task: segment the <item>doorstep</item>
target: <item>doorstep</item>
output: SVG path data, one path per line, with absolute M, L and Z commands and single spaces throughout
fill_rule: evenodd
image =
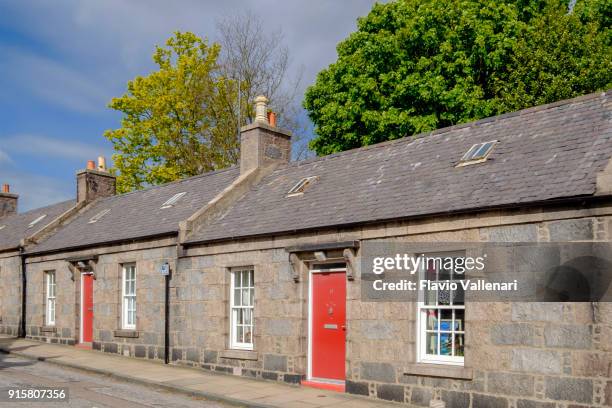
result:
M 331 391 L 345 393 L 345 383 L 334 383 L 324 382 L 309 380 L 305 380 L 300 382 L 302 386 L 304 386 L 319 389 Z

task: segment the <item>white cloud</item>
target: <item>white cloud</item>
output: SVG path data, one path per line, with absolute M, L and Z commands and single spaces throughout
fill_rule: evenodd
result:
M 41 135 L 23 134 L 18 134 L 5 137 L 2 137 L 2 145 L 5 150 L 9 152 L 18 153 L 32 156 L 47 157 L 53 160 L 60 158 L 75 159 L 80 161 L 96 159 L 100 155 L 104 155 L 109 158 L 112 153 L 104 148 L 89 144 L 63 139 L 50 137 Z M 0 163 L 2 160 L 2 151 L 0 151 Z
M 78 69 L 74 69 L 64 64 L 51 59 L 5 46 L 0 46 L 0 52 L 3 56 L 3 62 L 0 62 L 0 75 L 24 89 L 31 94 L 53 105 L 59 105 L 74 111 L 88 113 L 103 112 L 112 96 L 110 92 L 97 81 L 87 76 Z

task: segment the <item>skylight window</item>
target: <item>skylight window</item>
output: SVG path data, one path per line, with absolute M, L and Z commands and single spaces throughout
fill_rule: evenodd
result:
M 0 230 L 4 229 L 6 226 L 7 225 L 0 225 Z
M 30 228 L 34 226 L 39 222 L 44 219 L 47 215 L 45 213 L 29 223 L 28 228 Z
M 110 212 L 110 209 L 104 209 L 95 215 L 90 219 L 88 223 L 90 224 L 95 223 L 100 220 L 103 216 Z
M 176 204 L 180 198 L 181 199 L 186 193 L 187 192 L 182 192 L 176 194 L 162 204 L 161 209 L 169 208 Z
M 460 162 L 457 166 L 462 166 L 472 164 L 480 163 L 485 161 L 491 152 L 497 141 L 490 141 L 487 142 L 475 144 L 465 153 Z
M 312 177 L 307 177 L 300 180 L 295 186 L 291 188 L 287 194 L 288 197 L 293 196 L 299 195 L 303 194 L 307 187 L 313 183 L 318 177 L 316 176 L 310 176 Z

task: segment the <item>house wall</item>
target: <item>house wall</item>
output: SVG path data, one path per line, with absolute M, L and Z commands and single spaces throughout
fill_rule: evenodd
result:
M 442 368 L 416 363 L 416 306 L 410 303 L 361 301 L 360 276 L 347 282 L 347 339 L 346 362 L 347 392 L 426 407 L 433 397 L 445 400 L 448 407 L 556 407 L 612 406 L 612 305 L 607 303 L 473 303 L 466 305 L 466 339 L 465 368 Z M 186 258 L 180 260 L 185 293 L 180 310 L 184 315 L 184 335 L 173 344 L 173 360 L 217 371 L 293 382 L 306 375 L 308 342 L 308 268 L 302 267 L 299 283 L 293 282 L 286 248 L 293 245 L 353 240 L 391 240 L 401 242 L 524 242 L 609 241 L 612 236 L 612 206 L 601 205 L 577 210 L 567 207 L 523 210 L 517 209 L 391 224 L 376 225 L 350 230 L 319 231 L 301 235 L 204 245 L 188 249 Z M 250 265 L 255 267 L 255 352 L 246 356 L 228 352 L 229 267 Z
M 21 302 L 22 280 L 20 272 L 20 265 L 21 261 L 18 252 L 5 252 L 0 254 L 0 282 L 3 282 L 0 286 L 0 333 L 17 336 L 19 329 L 19 325 L 21 318 Z
M 95 254 L 98 258 L 94 268 L 95 276 L 93 283 L 94 311 L 92 349 L 140 358 L 164 359 L 163 337 L 164 307 L 164 278 L 160 274 L 160 266 L 167 261 L 176 275 L 176 247 L 173 239 L 161 239 L 122 245 L 102 247 L 85 251 L 65 252 L 28 259 L 27 267 L 28 281 L 27 308 L 28 312 L 26 330 L 27 337 L 37 340 L 55 343 L 74 344 L 80 342 L 80 332 L 81 276 L 78 272 L 73 275 L 66 259 L 73 257 L 87 257 Z M 123 330 L 121 319 L 121 295 L 122 263 L 136 263 L 137 322 L 135 330 Z M 51 270 L 56 272 L 57 291 L 56 323 L 53 328 L 44 326 L 44 272 Z
M 581 208 L 557 207 L 507 210 L 374 225 L 343 230 L 324 230 L 272 238 L 261 238 L 189 247 L 178 259 L 174 239 L 157 240 L 28 258 L 28 336 L 39 340 L 71 343 L 78 340 L 79 281 L 71 281 L 66 258 L 91 254 L 98 255 L 94 285 L 94 349 L 138 358 L 163 359 L 163 281 L 158 270 L 163 262 L 169 262 L 172 268 L 170 322 L 170 358 L 172 362 L 237 375 L 297 383 L 306 376 L 308 341 L 308 271 L 305 264 L 300 267 L 299 282 L 294 282 L 286 248 L 294 245 L 354 240 L 394 240 L 402 242 L 462 242 L 610 240 L 612 231 L 612 204 L 606 203 Z M 448 407 L 504 407 L 513 408 L 544 407 L 612 406 L 612 308 L 609 304 L 547 303 L 474 303 L 466 305 L 466 368 L 436 370 L 431 366 L 416 363 L 416 312 L 413 304 L 396 302 L 380 303 L 362 301 L 359 274 L 347 284 L 347 338 L 346 361 L 347 392 L 426 407 L 433 396 L 445 399 Z M 252 352 L 229 350 L 229 269 L 236 266 L 253 266 L 255 271 L 255 348 Z M 125 262 L 137 262 L 137 326 L 135 332 L 120 331 L 120 265 Z M 43 332 L 43 271 L 56 269 L 58 284 L 57 329 L 55 333 Z

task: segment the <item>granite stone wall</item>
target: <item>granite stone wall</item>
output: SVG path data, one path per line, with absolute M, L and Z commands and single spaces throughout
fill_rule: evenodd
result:
M 170 287 L 170 359 L 173 364 L 187 365 L 224 373 L 298 384 L 307 374 L 308 342 L 308 267 L 306 262 L 300 263 L 295 276 L 286 248 L 293 245 L 358 240 L 394 240 L 400 242 L 538 242 L 611 240 L 612 224 L 609 208 L 579 209 L 566 208 L 555 211 L 542 210 L 487 213 L 438 218 L 433 220 L 383 224 L 345 230 L 317 231 L 296 235 L 228 242 L 191 247 L 178 259 L 176 246 L 155 241 L 116 248 L 99 248 L 86 253 L 98 255 L 94 285 L 94 349 L 136 358 L 163 359 L 164 280 L 159 271 L 164 262 L 170 263 L 173 272 Z M 466 306 L 465 367 L 441 367 L 416 362 L 416 312 L 414 304 L 395 302 L 367 302 L 361 298 L 359 270 L 354 279 L 347 282 L 346 391 L 351 393 L 418 406 L 428 406 L 431 399 L 443 399 L 449 407 L 564 408 L 612 407 L 612 305 L 604 303 L 471 303 Z M 65 258 L 83 253 L 67 253 L 28 260 L 28 336 L 38 340 L 70 343 L 78 340 L 79 326 L 80 276 L 72 277 Z M 255 324 L 254 351 L 230 350 L 229 345 L 229 287 L 231 267 L 253 267 L 255 280 Z M 135 261 L 137 268 L 137 330 L 121 330 L 121 264 Z M 44 331 L 43 272 L 55 269 L 58 283 L 56 328 L 54 332 Z
M 22 280 L 20 272 L 20 258 L 18 253 L 6 253 L 0 255 L 0 290 L 0 333 L 16 336 L 19 330 L 19 324 L 21 320 L 21 302 Z

